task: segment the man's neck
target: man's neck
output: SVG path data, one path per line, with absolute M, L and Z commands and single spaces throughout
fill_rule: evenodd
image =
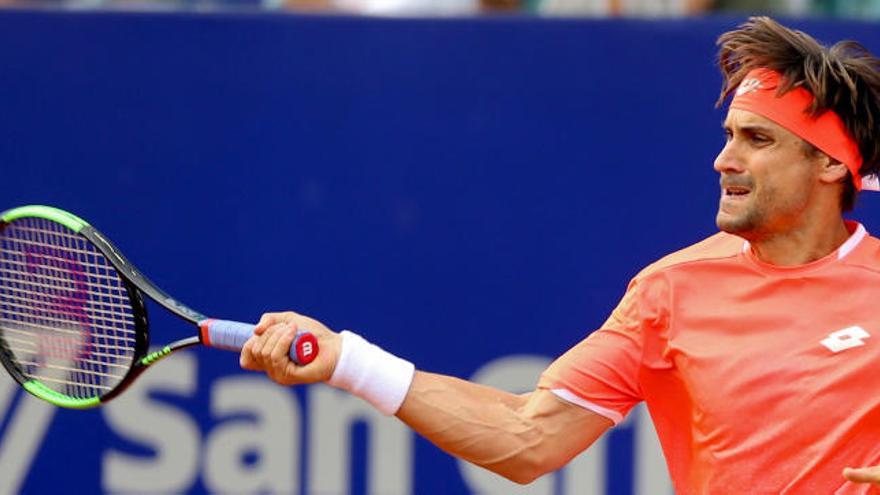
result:
M 766 263 L 778 266 L 796 266 L 812 262 L 827 256 L 838 248 L 849 238 L 850 234 L 842 218 L 838 218 L 825 224 L 814 223 L 795 230 L 769 235 L 758 239 L 750 240 L 751 248 L 756 257 Z

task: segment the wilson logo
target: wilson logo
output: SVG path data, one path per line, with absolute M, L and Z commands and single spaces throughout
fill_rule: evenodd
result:
M 311 356 L 314 351 L 314 350 L 313 346 L 311 342 L 305 342 L 302 347 L 302 356 L 307 357 Z
M 865 345 L 864 339 L 871 337 L 869 333 L 861 327 L 857 326 L 854 326 L 833 332 L 820 342 L 824 346 L 835 353 L 852 348 Z

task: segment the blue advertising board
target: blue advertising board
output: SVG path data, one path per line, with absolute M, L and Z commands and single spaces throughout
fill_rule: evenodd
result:
M 719 191 L 712 161 L 722 143 L 723 110 L 713 108 L 721 80 L 714 65 L 715 38 L 742 20 L 726 18 L 657 21 L 500 18 L 422 20 L 253 14 L 0 11 L 0 165 L 4 207 L 45 203 L 78 213 L 113 240 L 135 265 L 174 297 L 209 315 L 254 322 L 262 312 L 291 309 L 313 316 L 337 330 L 352 329 L 424 369 L 525 392 L 549 362 L 602 323 L 635 273 L 652 260 L 713 233 Z M 0 378 L 0 493 L 38 493 L 565 494 L 657 494 L 672 493 L 649 419 L 640 409 L 569 466 L 524 488 L 449 457 L 393 419 L 383 417 L 362 402 L 323 385 L 288 389 L 238 367 L 236 355 L 211 348 L 175 355 L 152 368 L 122 397 L 99 410 L 58 410 L 26 395 L 5 375 Z M 852 37 L 880 50 L 880 33 L 873 24 L 797 22 L 825 42 Z M 157 345 L 189 334 L 190 327 L 151 307 Z M 853 215 L 877 231 L 878 200 L 866 196 Z

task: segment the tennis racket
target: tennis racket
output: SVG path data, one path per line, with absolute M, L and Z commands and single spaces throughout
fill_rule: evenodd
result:
M 25 206 L 0 213 L 0 361 L 14 379 L 33 395 L 58 406 L 81 409 L 98 406 L 118 396 L 147 368 L 174 352 L 200 344 L 230 350 L 239 350 L 253 333 L 254 325 L 232 321 L 208 318 L 173 299 L 139 273 L 104 236 L 85 221 L 70 213 L 46 206 Z M 149 352 L 150 338 L 145 295 L 175 315 L 198 327 L 198 334 L 171 343 L 154 352 Z M 291 359 L 299 365 L 307 365 L 319 354 L 318 344 L 313 334 L 303 331 L 296 336 L 289 353 Z

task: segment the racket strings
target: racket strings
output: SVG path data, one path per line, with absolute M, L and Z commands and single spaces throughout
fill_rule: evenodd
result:
M 64 269 L 47 266 L 43 268 L 46 271 L 45 278 L 48 281 L 64 282 L 69 281 L 69 275 Z M 27 270 L 28 266 L 26 263 L 19 263 L 11 259 L 8 264 L 16 266 L 16 270 L 12 271 L 5 269 L 0 269 L 0 273 L 11 275 L 20 272 L 23 268 Z M 95 279 L 101 280 L 105 283 L 112 278 L 110 277 L 106 277 L 96 273 L 92 275 Z M 95 288 L 99 290 L 105 286 L 98 284 Z M 53 257 L 44 257 L 47 259 L 51 259 Z M 54 271 L 58 275 L 53 275 Z
M 7 353 L 20 371 L 30 379 L 37 380 L 57 392 L 73 398 L 90 398 L 103 395 L 121 381 L 132 364 L 136 340 L 134 317 L 126 288 L 113 266 L 88 240 L 54 221 L 37 218 L 23 218 L 9 223 L 0 236 L 0 336 Z

